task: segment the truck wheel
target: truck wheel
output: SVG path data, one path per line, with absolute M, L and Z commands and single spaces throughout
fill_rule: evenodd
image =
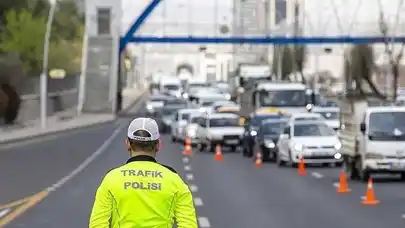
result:
M 285 165 L 285 161 L 282 160 L 280 155 L 278 153 L 276 157 L 276 162 L 279 168 L 280 167 L 284 167 Z
M 205 148 L 206 147 L 202 144 L 204 143 L 199 143 L 197 146 L 199 151 L 202 152 L 204 152 Z
M 400 179 L 401 181 L 405 181 L 405 172 L 402 172 L 400 175 Z
M 216 145 L 212 143 L 210 145 L 209 152 L 210 152 L 214 153 L 216 149 Z
M 231 150 L 232 152 L 236 152 L 237 148 L 237 146 L 231 146 Z
M 174 144 L 176 142 L 176 138 L 173 136 L 171 136 L 171 140 Z

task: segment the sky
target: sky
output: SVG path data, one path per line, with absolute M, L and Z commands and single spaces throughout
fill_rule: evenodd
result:
M 305 25 L 306 35 L 333 35 L 362 34 L 375 33 L 377 25 L 376 22 L 379 16 L 380 2 L 387 19 L 392 22 L 395 21 L 395 16 L 400 15 L 400 22 L 405 25 L 405 0 L 299 0 L 304 3 Z M 196 35 L 215 35 L 218 29 L 214 26 L 216 19 L 219 23 L 232 24 L 232 4 L 233 0 L 164 0 L 154 11 L 143 27 L 142 34 L 169 35 L 185 35 L 189 34 Z M 125 31 L 151 0 L 123 0 L 124 17 L 123 20 L 123 30 Z M 405 26 L 398 26 L 404 30 Z

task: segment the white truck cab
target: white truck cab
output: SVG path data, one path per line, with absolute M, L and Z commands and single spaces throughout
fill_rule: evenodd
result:
M 165 78 L 161 78 L 160 85 L 160 91 L 163 93 L 180 98 L 182 95 L 182 83 L 180 79 L 176 77 L 163 77 Z
M 380 107 L 367 107 L 366 101 L 357 101 L 353 106 L 354 110 L 351 110 L 351 116 L 346 109 L 341 119 L 341 131 L 340 135 L 342 143 L 342 151 L 344 158 L 344 163 L 346 171 L 352 179 L 359 179 L 363 181 L 367 181 L 372 173 L 383 173 L 400 174 L 402 179 L 405 179 L 405 107 L 390 106 Z
M 185 131 L 185 127 L 188 123 L 190 116 L 200 113 L 199 109 L 180 109 L 176 114 L 171 125 L 171 136 L 172 142 L 176 142 L 178 140 L 183 140 L 185 139 L 181 137 L 183 134 L 184 129 Z

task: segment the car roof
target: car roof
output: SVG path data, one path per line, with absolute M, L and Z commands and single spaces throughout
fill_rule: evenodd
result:
M 312 112 L 340 112 L 340 111 L 339 107 L 314 107 L 312 110 Z
M 278 90 L 276 91 L 285 90 L 301 90 L 305 91 L 306 90 L 306 86 L 304 84 L 300 83 L 282 82 L 265 82 L 257 84 L 256 89 L 261 90 Z
M 193 113 L 199 113 L 200 112 L 199 109 L 180 109 L 179 112 L 180 114 Z
M 309 113 L 295 113 L 291 114 L 290 118 L 294 119 L 295 118 L 299 118 L 312 117 L 316 117 L 314 116 L 318 117 L 318 116 L 322 117 L 322 115 L 318 113 L 314 113 L 313 112 Z
M 212 114 L 208 114 L 207 116 L 209 119 L 224 118 L 238 118 L 240 117 L 236 114 L 230 113 L 210 113 Z

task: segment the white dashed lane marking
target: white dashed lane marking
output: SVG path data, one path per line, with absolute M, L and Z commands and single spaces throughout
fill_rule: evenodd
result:
M 191 160 L 187 157 L 183 157 L 182 160 L 184 163 L 187 163 Z
M 195 185 L 190 185 L 189 187 L 192 193 L 193 192 L 197 192 L 198 191 L 198 187 Z
M 186 174 L 186 179 L 189 180 L 194 180 L 194 175 L 190 173 L 191 174 Z
M 5 210 L 0 211 L 0 218 L 5 217 L 3 216 L 7 215 L 10 211 L 9 207 L 8 209 L 3 209 Z
M 184 168 L 186 171 L 190 171 L 191 169 L 192 168 L 188 165 L 184 166 Z
M 316 178 L 319 179 L 323 178 L 323 175 L 317 172 L 312 172 L 311 175 Z
M 204 205 L 202 199 L 198 197 L 195 197 L 194 200 L 194 205 L 197 206 L 203 206 Z
M 402 214 L 401 217 L 403 219 L 405 219 L 405 214 Z
M 198 221 L 199 225 L 200 228 L 210 228 L 211 226 L 210 222 L 209 222 L 208 218 L 204 217 L 198 217 Z

